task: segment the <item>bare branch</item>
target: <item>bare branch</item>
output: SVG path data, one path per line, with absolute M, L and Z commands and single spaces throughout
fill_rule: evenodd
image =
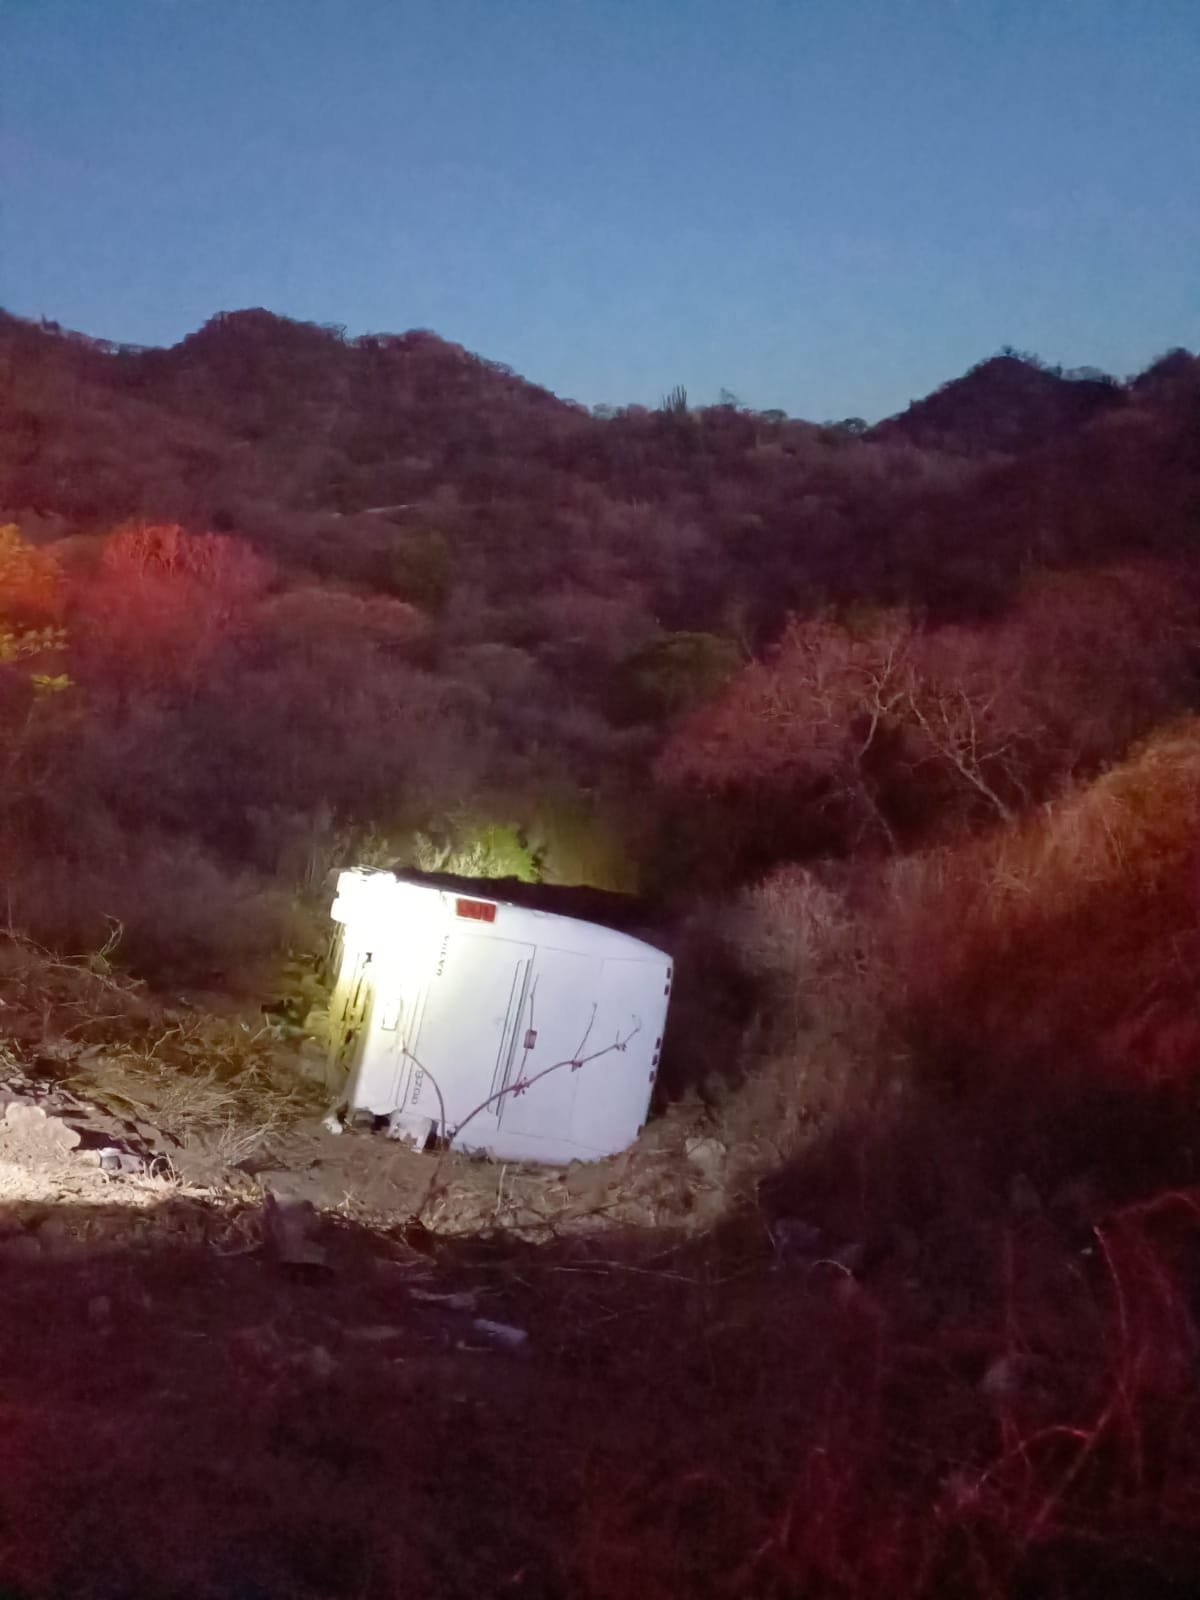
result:
M 441 1112 L 441 1128 L 440 1139 L 442 1146 L 436 1166 L 414 1215 L 419 1218 L 424 1211 L 434 1190 L 449 1149 L 449 1140 L 460 1136 L 462 1132 L 478 1115 L 507 1096 L 525 1093 L 545 1078 L 565 1067 L 575 1071 L 611 1053 L 623 1053 L 632 1039 L 641 1031 L 642 1023 L 636 1019 L 632 1028 L 624 1037 L 618 1036 L 612 1043 L 587 1055 L 583 1051 L 595 1021 L 596 1006 L 579 1047 L 573 1056 L 549 1064 L 528 1078 L 521 1077 L 495 1091 L 479 1104 L 449 1132 L 445 1115 L 445 1102 L 435 1076 L 410 1051 L 403 1052 L 431 1082 L 437 1095 Z

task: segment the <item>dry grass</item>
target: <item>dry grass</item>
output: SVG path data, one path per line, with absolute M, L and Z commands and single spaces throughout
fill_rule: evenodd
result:
M 800 1159 L 823 1136 L 842 1140 L 841 1160 L 861 1171 L 901 1140 L 914 1170 L 945 1162 L 944 1146 L 970 1129 L 1000 1183 L 1023 1168 L 1047 1188 L 1101 1170 L 1112 1194 L 1134 1194 L 1147 1182 L 1200 1182 L 1200 1130 L 1191 1100 L 1200 1065 L 1200 723 L 1190 720 L 1162 732 L 1121 766 L 989 836 L 834 872 L 787 866 L 748 892 L 721 918 L 728 951 L 753 983 L 758 1014 L 743 1034 L 743 1079 L 715 1096 L 716 1132 L 734 1149 L 743 1191 L 747 1177 Z
M 311 1086 L 298 1077 L 293 1060 L 282 1054 L 269 1029 L 251 1032 L 246 1027 L 195 1014 L 179 1018 L 159 1031 L 82 1067 L 69 1080 L 75 1092 L 110 1105 L 115 1095 L 135 1117 L 154 1128 L 177 1152 L 176 1165 L 198 1172 L 208 1167 L 215 1174 L 244 1162 L 267 1146 L 301 1116 L 311 1116 L 321 1103 Z
M 334 1271 L 315 1280 L 284 1274 L 251 1251 L 182 1249 L 167 1236 L 156 1251 L 9 1274 L 10 1314 L 43 1330 L 37 1342 L 0 1328 L 12 1448 L 0 1473 L 7 1518 L 0 1532 L 0 1581 L 13 1596 L 175 1594 L 213 1600 L 258 1593 L 318 1600 L 515 1594 L 528 1600 L 974 1600 L 1190 1595 L 1200 1576 L 1200 1413 L 1193 1376 L 1198 1343 L 1189 1276 L 1200 1196 L 1178 1191 L 1114 1209 L 1017 1215 L 1002 1199 L 972 1215 L 956 1253 L 948 1225 L 851 1272 L 824 1257 L 782 1259 L 751 1216 L 693 1241 L 614 1235 L 605 1241 L 447 1242 L 436 1256 L 403 1253 L 344 1224 L 325 1233 Z M 486 1348 L 470 1332 L 474 1310 L 529 1332 L 519 1355 Z M 95 1331 L 87 1310 L 98 1288 L 112 1299 L 113 1332 Z M 436 1303 L 457 1294 L 469 1312 Z
M 755 1103 L 741 1118 L 740 1138 L 756 1118 L 796 1133 L 829 1116 L 853 1118 L 930 1079 L 969 1099 L 1009 1097 L 1035 1087 L 1034 1113 L 1047 1096 L 1085 1088 L 1117 1095 L 1142 1089 L 1185 1092 L 1200 1067 L 1200 724 L 1190 720 L 1165 731 L 1112 771 L 992 834 L 829 875 L 794 866 L 780 869 L 742 898 L 725 917 L 726 941 L 756 983 L 760 1022 L 747 1041 L 761 1066 L 742 1093 Z
M 879 923 L 882 955 L 896 985 L 896 1007 L 914 1049 L 964 1073 L 977 1061 L 992 1071 L 1053 1063 L 1055 1076 L 1083 1075 L 1116 1083 L 1182 1080 L 1200 1066 L 1200 1016 L 1195 999 L 1199 974 L 1200 723 L 1188 722 L 1164 734 L 1087 788 L 1073 791 L 1017 826 L 986 839 L 894 862 L 885 879 Z
M 748 1005 L 740 1039 L 726 1074 L 712 1073 L 706 1086 L 716 1133 L 730 1147 L 732 1192 L 741 1194 L 755 1177 L 792 1157 L 831 1119 L 861 1119 L 889 1105 L 896 1085 L 895 1059 L 886 1037 L 887 985 L 876 947 L 876 930 L 857 905 L 852 875 L 847 870 L 788 865 L 742 893 L 731 905 L 710 911 L 709 921 L 721 929 L 723 960 L 739 973 Z M 686 972 L 686 952 L 679 957 L 680 970 Z
M 301 903 L 278 884 L 250 871 L 233 870 L 194 842 L 165 836 L 134 837 L 93 818 L 70 850 L 51 857 L 25 853 L 3 863 L 8 925 L 48 948 L 73 955 L 105 948 L 112 962 L 160 985 L 219 985 L 232 992 L 252 993 L 288 945 L 312 936 Z
M 0 938 L 0 996 L 5 1037 L 15 1060 L 152 1136 L 157 1147 L 205 1162 L 215 1170 L 246 1160 L 301 1115 L 313 1113 L 321 1099 L 297 1074 L 293 1052 L 261 1018 L 221 1017 L 191 1006 L 167 1005 L 143 985 L 112 966 L 109 952 L 101 951 L 80 960 L 65 960 L 17 935 Z
M 1197 1241 L 1195 1193 L 1178 1193 L 1096 1217 L 1075 1237 L 1073 1220 L 1050 1214 L 1019 1219 L 999 1208 L 958 1221 L 971 1237 L 951 1258 L 951 1234 L 932 1231 L 856 1274 L 820 1258 L 755 1272 L 751 1237 L 717 1261 L 672 1261 L 673 1276 L 622 1362 L 613 1364 L 613 1418 L 597 1429 L 583 1507 L 576 1584 L 561 1591 L 606 1600 L 629 1594 L 671 1600 L 684 1595 L 998 1600 L 1011 1595 L 1184 1594 L 1200 1574 L 1200 1420 L 1193 1376 L 1198 1343 L 1186 1257 Z
M 948 1597 L 1185 1595 L 1200 1583 L 1200 1417 L 1195 1396 L 1200 1295 L 1200 1127 L 1192 1104 L 1200 1057 L 1197 845 L 1200 840 L 1200 723 L 1167 729 L 1119 767 L 994 835 L 890 861 L 871 883 L 861 872 L 836 880 L 786 868 L 744 897 L 730 919 L 732 938 L 756 976 L 767 1019 L 757 1038 L 763 1065 L 719 1110 L 718 1130 L 759 1173 L 757 1238 L 777 1241 L 777 1276 L 714 1289 L 693 1334 L 702 1347 L 674 1388 L 677 1422 L 618 1491 L 598 1482 L 585 1565 L 588 1596 Z M 704 1389 L 705 1425 L 694 1424 L 688 1382 Z M 816 1241 L 796 1260 L 793 1237 Z

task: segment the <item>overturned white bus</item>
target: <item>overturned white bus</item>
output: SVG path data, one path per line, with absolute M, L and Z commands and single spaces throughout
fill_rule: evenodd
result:
M 394 1127 L 435 1130 L 455 1147 L 506 1159 L 556 1164 L 605 1157 L 627 1148 L 645 1122 L 663 1042 L 672 978 L 671 957 L 637 938 L 591 922 L 406 879 L 391 872 L 356 870 L 341 873 L 332 915 L 342 926 L 340 958 L 331 1009 L 331 1064 L 345 1112 L 390 1118 Z

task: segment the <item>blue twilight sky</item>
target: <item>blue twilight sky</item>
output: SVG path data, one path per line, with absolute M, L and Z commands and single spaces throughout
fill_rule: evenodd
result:
M 1200 0 L 0 0 L 0 305 L 121 341 L 171 343 L 219 310 L 258 305 L 299 318 L 344 322 L 352 333 L 430 327 L 578 401 L 652 403 L 678 382 L 700 403 L 727 387 L 748 404 L 814 418 L 887 414 L 1007 342 L 1067 365 L 1093 363 L 1125 375 L 1173 345 L 1200 346 Z

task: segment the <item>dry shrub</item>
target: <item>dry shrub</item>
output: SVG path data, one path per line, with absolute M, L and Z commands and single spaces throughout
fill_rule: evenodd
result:
M 648 826 L 644 815 L 636 815 L 628 798 L 605 793 L 596 794 L 564 793 L 547 785 L 547 791 L 539 800 L 531 831 L 542 864 L 545 882 L 563 885 L 583 885 L 633 895 L 639 891 L 638 854 Z
M 1200 928 L 1197 917 L 1197 842 L 1200 838 L 1200 722 L 1190 720 L 1163 731 L 1125 763 L 992 834 L 849 869 L 780 868 L 709 919 L 719 929 L 720 961 L 703 969 L 698 1016 L 718 991 L 711 974 L 723 964 L 736 971 L 750 1000 L 725 1046 L 737 1088 L 721 1097 L 722 1133 L 752 1164 L 805 1149 L 818 1129 L 844 1122 L 852 1146 L 891 1138 L 890 1114 L 928 1087 L 954 1092 L 946 1107 L 1007 1159 L 1009 1175 L 1022 1164 L 1049 1183 L 1109 1163 L 1115 1186 L 1125 1190 L 1139 1168 L 1177 1183 L 1197 1176 L 1172 1148 L 1188 1109 L 1181 1095 L 1200 1069 Z M 944 1161 L 943 1136 L 926 1128 L 912 1141 L 907 1160 L 914 1166 Z
M 668 807 L 690 813 L 696 865 L 747 876 L 776 860 L 861 852 L 865 843 L 885 851 L 931 844 L 984 822 L 1009 822 L 1068 778 L 1090 776 L 1161 721 L 1191 706 L 1197 604 L 1192 581 L 1177 572 L 1147 565 L 1030 580 L 1010 613 L 992 624 L 926 626 L 902 609 L 792 619 L 775 649 L 745 667 L 727 687 L 676 726 L 653 763 L 654 778 Z M 1108 671 L 1098 680 L 1094 662 L 1102 652 Z
M 767 984 L 781 1028 L 788 1032 L 812 1023 L 820 1012 L 828 1026 L 831 1008 L 843 1008 L 851 992 L 865 982 L 869 968 L 869 931 L 850 904 L 846 876 L 793 864 L 781 867 L 739 896 L 726 920 L 727 935 L 734 941 L 746 966 Z
M 37 547 L 26 542 L 16 524 L 0 524 L 0 611 L 6 620 L 28 627 L 57 622 L 61 615 L 63 595 L 63 578 L 62 567 L 56 551 Z
M 177 524 L 131 523 L 111 534 L 101 548 L 96 570 L 78 585 L 70 613 L 84 675 L 97 674 L 129 688 L 151 693 L 166 684 L 196 686 L 232 640 L 248 632 L 257 602 L 273 581 L 272 567 L 243 541 L 219 533 L 190 534 Z
M 1200 1065 L 1200 1015 L 1194 998 L 1200 973 L 1200 930 L 1197 919 L 1196 849 L 1200 833 L 1200 722 L 1190 720 L 1164 732 L 1088 787 L 1076 787 L 1014 827 L 980 840 L 896 860 L 886 869 L 878 925 L 882 958 L 896 980 L 899 1015 L 910 1043 L 933 1060 L 967 1074 L 980 1066 L 1041 1064 L 1068 1078 L 1081 1069 L 1114 1082 L 1165 1083 Z
M 254 632 L 247 645 L 247 653 L 269 661 L 285 658 L 322 668 L 344 655 L 347 640 L 353 641 L 363 663 L 412 659 L 420 653 L 428 632 L 428 621 L 417 608 L 397 599 L 376 595 L 365 596 L 327 585 L 310 585 L 286 590 L 261 602 L 254 616 Z
M 754 1020 L 742 1032 L 741 1047 L 745 1078 L 721 1109 L 724 1136 L 737 1147 L 743 1163 L 753 1165 L 768 1154 L 776 1160 L 790 1153 L 799 1137 L 830 1116 L 847 1116 L 874 1104 L 886 1077 L 887 1053 L 881 1046 L 884 994 L 872 928 L 859 909 L 850 872 L 790 865 L 777 869 L 719 913 L 722 933 L 755 1000 Z
M 749 1280 L 734 1258 L 691 1284 L 674 1283 L 661 1322 L 646 1321 L 622 1371 L 614 1420 L 592 1432 L 592 1469 L 580 1517 L 577 1593 L 592 1597 L 796 1597 L 995 1600 L 1011 1595 L 1183 1595 L 1197 1576 L 1200 1462 L 1193 1367 L 1198 1346 L 1188 1254 L 1198 1238 L 1195 1193 L 1163 1194 L 1141 1204 L 1093 1216 L 1085 1248 L 1058 1217 L 1014 1218 L 995 1211 L 963 1220 L 970 1234 L 951 1271 L 945 1265 L 951 1235 L 916 1240 L 912 1253 L 854 1277 L 831 1261 L 791 1265 Z
M 97 950 L 117 936 L 116 958 L 143 976 L 160 983 L 221 984 L 245 993 L 262 980 L 264 966 L 309 932 L 294 899 L 258 875 L 229 869 L 192 842 L 152 836 L 138 841 L 116 834 L 93 853 L 18 861 L 10 870 L 7 883 L 9 924 L 51 949 L 72 955 Z

